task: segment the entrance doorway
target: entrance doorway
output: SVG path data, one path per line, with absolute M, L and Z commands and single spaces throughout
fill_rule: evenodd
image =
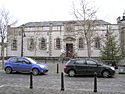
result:
M 66 57 L 68 57 L 72 58 L 73 56 L 73 43 L 67 43 L 66 46 Z

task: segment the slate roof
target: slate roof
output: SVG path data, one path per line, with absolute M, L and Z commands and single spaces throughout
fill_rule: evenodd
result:
M 72 22 L 77 23 L 77 21 L 44 21 L 42 22 L 29 22 L 25 24 L 22 24 L 26 27 L 35 27 L 48 26 L 52 25 L 53 26 L 58 26 L 66 24 L 64 23 Z M 97 20 L 96 23 L 101 25 L 102 23 L 102 25 L 109 24 L 111 24 L 103 20 Z M 22 26 L 22 25 L 21 24 L 21 26 Z
M 45 26 L 50 26 L 52 23 L 53 26 L 64 25 L 64 21 L 45 21 L 43 22 L 29 22 L 25 24 L 24 25 L 24 26 L 29 27 L 33 27 L 36 26 L 34 27 Z

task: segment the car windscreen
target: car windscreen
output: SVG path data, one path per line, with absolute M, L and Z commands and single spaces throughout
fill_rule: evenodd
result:
M 27 58 L 31 63 L 35 64 L 38 63 L 34 60 L 30 58 Z
M 74 59 L 67 61 L 67 64 L 72 64 L 77 60 L 72 60 Z

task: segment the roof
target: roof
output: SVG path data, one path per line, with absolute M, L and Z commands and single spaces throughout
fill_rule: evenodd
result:
M 97 22 L 95 23 L 100 24 L 105 24 L 103 25 L 112 24 L 103 20 L 97 20 Z
M 43 22 L 29 22 L 25 24 L 24 25 L 24 26 L 29 27 L 33 27 L 36 26 L 34 27 L 45 26 L 50 26 L 52 24 L 54 26 L 64 25 L 64 23 L 63 25 L 64 21 L 45 21 Z
M 74 23 L 72 24 L 79 22 L 77 21 L 44 21 L 42 22 L 29 22 L 25 24 L 24 24 L 20 26 L 31 27 L 35 27 L 48 26 L 52 25 L 53 26 L 60 26 L 65 24 L 66 23 L 71 23 L 69 22 Z M 96 24 L 103 25 L 110 24 L 110 23 L 103 20 L 96 20 L 96 22 L 95 20 Z

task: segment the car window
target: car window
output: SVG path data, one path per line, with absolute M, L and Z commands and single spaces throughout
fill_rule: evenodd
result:
M 85 64 L 85 60 L 78 60 L 74 63 L 81 64 Z
M 17 62 L 18 58 L 14 57 L 12 58 L 11 59 L 10 57 L 9 62 L 15 62 L 13 63 Z
M 96 62 L 95 62 L 91 60 L 87 60 L 87 64 L 92 65 L 96 65 Z
M 30 64 L 30 62 L 22 58 L 19 58 L 18 61 L 18 63 L 26 64 Z

